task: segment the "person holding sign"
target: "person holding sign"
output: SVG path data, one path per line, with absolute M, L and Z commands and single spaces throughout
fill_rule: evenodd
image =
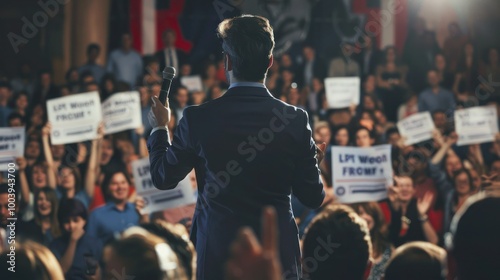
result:
M 292 192 L 308 208 L 318 208 L 322 203 L 325 195 L 318 165 L 323 158 L 326 142 L 319 148 L 315 145 L 306 112 L 274 98 L 264 85 L 266 74 L 273 61 L 272 52 L 274 45 L 273 32 L 268 20 L 259 16 L 246 15 L 224 20 L 219 26 L 218 30 L 223 42 L 225 69 L 231 85 L 224 96 L 199 106 L 186 107 L 175 133 L 173 143 L 168 140 L 170 132 L 166 127 L 170 120 L 170 109 L 167 101 L 165 108 L 157 97 L 153 97 L 154 103 L 149 121 L 154 124 L 152 133 L 148 140 L 150 159 L 150 170 L 153 183 L 158 189 L 173 189 L 195 167 L 199 189 L 197 205 L 193 220 L 191 239 L 195 245 L 198 254 L 197 279 L 224 279 L 224 264 L 229 256 L 230 243 L 235 238 L 240 227 L 248 226 L 257 232 L 261 232 L 260 217 L 263 207 L 270 205 L 277 209 L 280 237 L 280 256 L 282 268 L 291 269 L 289 276 L 300 277 L 300 251 L 297 228 L 290 206 L 290 196 Z

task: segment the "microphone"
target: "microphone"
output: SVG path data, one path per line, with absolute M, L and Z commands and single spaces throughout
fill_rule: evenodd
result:
M 173 79 L 176 73 L 176 72 L 175 68 L 170 66 L 166 66 L 162 73 L 163 79 L 163 80 L 160 92 L 159 100 L 165 105 L 167 100 L 172 82 Z

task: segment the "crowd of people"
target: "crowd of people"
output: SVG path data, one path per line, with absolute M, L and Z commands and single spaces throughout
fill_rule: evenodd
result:
M 292 196 L 291 201 L 301 237 L 304 278 L 312 279 L 458 279 L 499 279 L 500 225 L 500 198 L 495 176 L 500 173 L 500 133 L 492 143 L 458 146 L 453 124 L 453 111 L 480 105 L 493 105 L 500 110 L 500 98 L 490 81 L 500 81 L 500 64 L 497 48 L 478 50 L 473 38 L 461 33 L 457 24 L 450 25 L 449 37 L 441 47 L 421 20 L 417 20 L 401 54 L 394 46 L 379 50 L 372 38 L 366 36 L 361 44 L 349 46 L 349 55 L 327 58 L 316 52 L 313 45 L 304 44 L 300 55 L 285 54 L 275 57 L 264 84 L 274 97 L 307 111 L 316 143 L 327 143 L 326 156 L 320 165 L 326 197 L 320 209 L 308 209 Z M 196 254 L 188 236 L 192 211 L 187 210 L 169 220 L 169 213 L 143 214 L 144 200 L 135 194 L 131 162 L 148 156 L 146 141 L 152 128 L 147 119 L 151 106 L 151 96 L 159 95 L 164 65 L 174 65 L 180 74 L 173 81 L 170 102 L 172 117 L 169 127 L 172 137 L 184 109 L 221 97 L 229 86 L 220 56 L 193 65 L 188 54 L 175 48 L 176 33 L 170 29 L 163 33 L 164 49 L 155 54 L 142 57 L 133 48 L 131 34 L 123 34 L 120 48 L 110 52 L 106 66 L 99 65 L 100 45 L 92 44 L 87 47 L 87 63 L 67 70 L 64 84 L 54 85 L 52 72 L 24 62 L 17 77 L 0 77 L 0 127 L 25 127 L 26 135 L 25 156 L 16 159 L 16 278 L 21 279 L 126 279 L 126 274 L 138 279 L 194 279 Z M 143 128 L 109 135 L 100 126 L 97 139 L 82 143 L 55 145 L 50 142 L 52 126 L 47 120 L 46 100 L 96 90 L 103 101 L 114 93 L 131 90 L 140 92 Z M 369 147 L 379 144 L 391 144 L 394 184 L 388 188 L 388 199 L 343 205 L 337 202 L 333 191 L 331 146 Z M 243 231 L 236 241 L 228 267 L 228 279 L 286 279 L 286 269 L 276 265 L 276 250 L 273 214 L 270 210 L 264 212 L 264 231 L 261 246 L 251 231 Z M 329 109 L 324 83 L 325 77 L 361 77 L 360 105 L 337 109 Z M 396 122 L 414 113 L 430 111 L 436 128 L 431 140 L 408 146 L 396 127 Z M 14 229 L 8 227 L 8 179 L 5 173 L 0 174 L 0 227 L 1 275 L 8 275 L 9 247 L 8 238 Z M 201 75 L 202 90 L 191 91 L 180 82 L 180 77 Z M 193 192 L 198 191 L 193 177 Z

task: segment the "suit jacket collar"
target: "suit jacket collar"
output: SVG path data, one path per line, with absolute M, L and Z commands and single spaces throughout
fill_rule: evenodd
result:
M 224 96 L 253 96 L 268 97 L 272 97 L 274 98 L 272 94 L 269 92 L 267 88 L 256 87 L 250 86 L 236 86 L 238 87 L 233 87 L 227 90 Z

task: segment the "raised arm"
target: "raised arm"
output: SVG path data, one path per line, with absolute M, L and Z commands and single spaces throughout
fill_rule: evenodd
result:
M 457 142 L 458 138 L 457 134 L 456 133 L 452 133 L 446 140 L 441 142 L 441 146 L 437 153 L 434 155 L 431 161 L 432 164 L 437 165 L 441 163 L 445 155 L 451 152 L 452 152 L 451 147 Z M 435 140 L 438 142 L 440 141 Z
M 55 170 L 55 167 L 53 158 L 52 153 L 49 142 L 49 136 L 51 132 L 51 125 L 49 121 L 43 128 L 42 131 L 42 136 L 43 148 L 45 157 L 48 167 L 47 178 L 48 176 L 48 186 L 55 189 L 57 184 L 56 177 L 57 170 Z
M 86 177 L 85 184 L 85 189 L 89 197 L 92 198 L 94 194 L 95 187 L 96 181 L 96 172 L 98 164 L 98 159 L 97 155 L 98 151 L 99 141 L 103 137 L 104 133 L 104 128 L 102 122 L 98 128 L 98 137 L 92 140 L 90 155 L 89 160 L 87 167 Z
M 445 172 L 441 169 L 441 163 L 444 157 L 447 153 L 454 152 L 450 149 L 453 144 L 455 144 L 458 138 L 456 133 L 452 133 L 446 140 L 442 140 L 440 133 L 438 135 L 434 135 L 435 141 L 440 143 L 440 148 L 434 156 L 429 163 L 429 172 L 430 176 L 433 180 L 439 191 L 442 196 L 445 196 L 449 191 L 449 190 L 453 189 L 453 185 L 449 182 Z
M 20 186 L 21 184 L 21 191 L 22 201 L 25 205 L 29 204 L 30 195 L 30 191 L 26 174 L 25 169 L 27 165 L 26 159 L 24 157 L 20 157 L 16 159 L 16 160 L 18 167 Z
M 417 208 L 419 213 L 419 220 L 421 224 L 423 232 L 427 241 L 434 244 L 437 244 L 439 240 L 438 236 L 436 232 L 430 223 L 427 213 L 432 203 L 434 197 L 432 193 L 429 192 L 425 193 L 423 198 L 418 200 L 417 204 Z

